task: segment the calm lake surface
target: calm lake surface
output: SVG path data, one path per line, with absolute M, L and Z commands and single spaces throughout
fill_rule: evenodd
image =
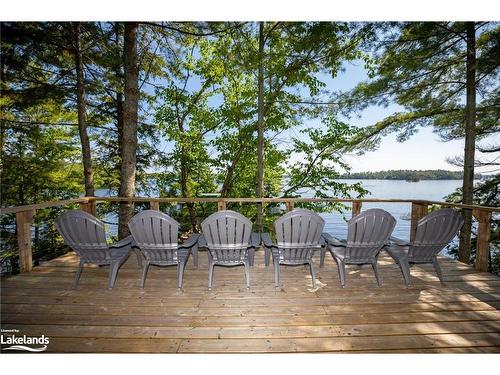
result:
M 340 181 L 351 184 L 361 182 L 363 187 L 372 193 L 365 198 L 382 199 L 409 199 L 442 201 L 446 195 L 455 191 L 457 188 L 462 186 L 462 180 L 425 180 L 417 182 L 408 182 L 404 180 L 363 180 L 354 179 Z M 409 240 L 410 225 L 410 221 L 402 218 L 411 212 L 411 203 L 363 203 L 362 210 L 373 208 L 381 208 L 391 213 L 396 218 L 397 222 L 393 235 L 402 239 Z M 320 214 L 324 217 L 326 222 L 325 231 L 339 238 L 345 238 L 347 234 L 347 225 L 346 221 L 352 216 L 349 208 L 342 213 L 337 212 Z M 116 214 L 110 214 L 104 219 L 109 222 L 117 222 L 117 218 Z M 105 189 L 97 190 L 95 195 L 102 196 L 109 195 L 109 191 Z M 107 225 L 108 229 L 111 234 L 116 234 L 118 228 L 114 225 Z M 307 197 L 307 192 L 302 196 Z
M 417 182 L 408 182 L 404 180 L 341 180 L 347 183 L 352 183 L 361 182 L 363 187 L 372 193 L 365 198 L 382 199 L 415 199 L 439 201 L 444 200 L 444 197 L 453 192 L 458 188 L 462 186 L 462 180 L 425 180 Z M 402 239 L 409 240 L 410 232 L 410 221 L 402 218 L 411 212 L 411 203 L 363 203 L 362 210 L 373 208 L 380 208 L 386 210 L 394 216 L 397 222 L 393 235 Z M 330 213 L 322 214 L 326 222 L 325 227 L 325 231 L 334 235 L 340 238 L 346 238 L 347 234 L 347 225 L 344 218 L 349 219 L 352 214 L 348 211 L 343 214 L 339 213 Z

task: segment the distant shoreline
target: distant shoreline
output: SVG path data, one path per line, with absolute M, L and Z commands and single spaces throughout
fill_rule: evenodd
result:
M 409 181 L 408 179 L 396 178 L 379 178 L 357 177 L 346 177 L 342 176 L 337 178 L 340 180 L 380 180 L 401 181 Z M 417 181 L 459 181 L 463 179 L 461 178 L 428 178 L 424 179 L 420 179 Z M 474 180 L 479 180 L 481 179 L 475 177 Z
M 463 172 L 459 171 L 437 170 L 386 170 L 388 171 L 364 172 L 359 172 L 346 174 L 339 176 L 339 179 L 355 179 L 378 180 L 403 180 L 411 182 L 417 182 L 423 180 L 463 180 Z M 481 179 L 483 175 L 479 174 L 475 174 L 473 179 Z

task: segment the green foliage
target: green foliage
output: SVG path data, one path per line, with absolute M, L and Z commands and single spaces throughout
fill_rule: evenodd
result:
M 30 204 L 45 201 L 78 197 L 83 191 L 83 171 L 76 112 L 76 84 L 74 55 L 74 23 L 48 22 L 41 23 L 1 22 L 2 49 L 0 90 L 2 163 L 1 206 Z M 119 129 L 116 129 L 118 121 L 118 93 L 123 93 L 121 24 L 87 22 L 82 24 L 82 40 L 87 108 L 87 121 L 90 131 L 94 160 L 94 180 L 96 186 L 117 187 L 119 179 Z M 47 213 L 43 210 L 38 212 L 34 220 L 35 235 L 34 244 L 34 257 L 35 263 L 53 250 L 58 254 L 67 249 L 62 247 L 51 221 L 56 216 L 52 211 Z M 158 35 L 147 32 L 140 35 L 139 47 L 142 77 L 146 80 L 157 75 L 164 66 L 164 59 L 155 53 L 151 45 Z M 138 167 L 137 182 L 145 186 L 145 170 L 157 149 L 146 142 L 155 134 L 152 128 L 141 123 L 139 129 L 140 145 L 138 155 Z M 1 251 L 2 265 L 16 255 L 14 216 L 2 216 L 2 247 Z
M 2 128 L 2 180 L 0 186 L 1 192 L 2 206 L 19 205 L 76 197 L 83 192 L 83 173 L 80 161 L 80 150 L 76 141 L 75 128 L 64 126 L 49 126 L 37 127 L 21 125 L 17 127 Z M 63 245 L 53 226 L 53 221 L 57 215 L 58 210 L 39 210 L 34 219 L 35 236 L 33 250 L 33 258 L 35 263 L 47 256 L 57 256 L 68 250 Z M 3 215 L 0 222 L 0 235 L 1 239 L 0 262 L 13 272 L 17 271 L 17 244 L 15 234 L 14 215 Z M 50 101 L 32 108 L 26 108 L 23 113 L 32 121 L 50 122 L 73 117 L 73 113 L 68 113 Z
M 465 88 L 466 24 L 462 22 L 403 22 L 371 24 L 365 27 L 373 29 L 373 38 L 369 44 L 372 49 L 376 67 L 375 72 L 368 81 L 358 84 L 355 89 L 338 97 L 340 104 L 338 109 L 349 116 L 353 110 L 362 110 L 372 105 L 387 106 L 393 103 L 400 105 L 404 110 L 389 116 L 373 125 L 364 128 L 362 133 L 351 143 L 362 149 L 369 149 L 377 146 L 382 136 L 396 131 L 399 141 L 404 141 L 424 126 L 432 126 L 443 140 L 464 138 L 465 110 Z M 491 23 L 476 23 L 477 35 L 477 64 L 476 85 L 478 94 L 477 99 L 477 116 L 476 133 L 479 140 L 499 131 L 498 114 L 499 73 L 498 44 L 500 29 L 497 22 Z
M 194 196 L 198 194 L 219 191 L 223 197 L 254 197 L 257 178 L 257 140 L 256 133 L 257 107 L 258 33 L 256 23 L 238 24 L 228 32 L 204 39 L 188 37 L 177 40 L 178 63 L 167 79 L 167 84 L 157 92 L 156 121 L 166 138 L 172 145 L 171 150 L 162 158 L 159 166 L 163 171 L 155 174 L 156 184 L 163 185 L 162 190 L 171 195 Z M 342 161 L 340 151 L 356 130 L 336 120 L 334 116 L 313 106 L 302 106 L 305 92 L 310 100 L 314 100 L 327 92 L 326 85 L 319 77 L 319 72 L 335 76 L 341 68 L 342 62 L 363 57 L 358 47 L 363 38 L 355 26 L 344 23 L 265 23 L 264 92 L 265 163 L 264 168 L 264 196 L 298 196 L 303 189 L 313 190 L 315 197 L 361 195 L 367 193 L 359 184 L 351 186 L 335 181 L 340 174 L 338 169 L 348 170 L 348 166 Z M 277 138 L 282 133 L 301 126 L 307 118 L 320 119 L 322 126 L 312 129 L 302 129 L 300 138 L 293 139 L 290 147 L 282 147 Z M 234 205 L 250 218 L 256 214 L 255 207 Z
M 327 118 L 322 121 L 327 129 L 309 128 L 300 131 L 304 138 L 293 138 L 294 150 L 297 154 L 296 161 L 289 163 L 287 170 L 289 177 L 288 185 L 283 196 L 293 196 L 303 189 L 308 189 L 314 192 L 314 197 L 329 197 L 334 196 L 351 197 L 350 191 L 357 193 L 355 197 L 359 198 L 368 192 L 358 184 L 349 185 L 335 181 L 340 177 L 337 167 L 347 171 L 350 167 L 343 161 L 341 151 L 347 141 L 357 133 L 357 129 L 331 118 Z

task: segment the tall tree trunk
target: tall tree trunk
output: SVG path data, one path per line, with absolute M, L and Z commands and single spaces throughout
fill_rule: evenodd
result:
M 256 194 L 258 198 L 262 198 L 264 191 L 264 22 L 259 22 L 259 41 L 258 64 L 258 110 L 257 131 L 258 135 L 257 154 L 257 183 Z M 263 229 L 263 204 L 257 204 L 257 227 L 261 232 Z
M 222 198 L 228 197 L 232 189 L 234 180 L 233 176 L 237 165 L 239 162 L 245 148 L 246 147 L 244 142 L 241 142 L 237 151 L 230 164 L 227 169 L 226 175 L 220 192 Z
M 476 49 L 475 26 L 475 22 L 468 22 L 466 26 L 467 34 L 466 80 L 466 108 L 465 131 L 464 170 L 462 203 L 467 204 L 472 204 L 473 200 L 473 190 L 474 168 L 476 131 L 475 127 L 476 115 Z M 463 210 L 464 224 L 460 233 L 459 260 L 465 263 L 469 263 L 471 250 L 471 234 L 472 214 L 471 210 Z
M 181 175 L 180 181 L 181 189 L 181 197 L 190 197 L 188 190 L 188 164 L 184 156 L 188 153 L 185 145 L 181 145 L 181 159 L 180 163 Z M 190 223 L 192 231 L 195 232 L 197 231 L 196 225 L 197 225 L 196 215 L 195 208 L 193 203 L 186 203 L 186 206 L 188 209 L 190 219 Z M 182 125 L 179 125 L 180 130 L 183 132 L 184 130 Z
M 119 195 L 126 198 L 133 197 L 135 193 L 136 161 L 137 139 L 138 101 L 139 100 L 138 79 L 137 46 L 137 32 L 138 24 L 135 22 L 125 22 L 124 43 L 124 77 L 125 81 L 123 117 L 123 124 L 121 176 L 121 181 Z M 119 239 L 123 238 L 129 235 L 128 223 L 133 215 L 133 203 L 121 203 L 119 213 Z
M 185 198 L 190 197 L 188 189 L 188 177 L 189 179 L 188 161 L 185 159 L 188 154 L 188 147 L 183 140 L 180 147 L 180 176 L 181 196 Z M 190 221 L 191 228 L 193 232 L 197 232 L 196 226 L 197 222 L 195 208 L 193 203 L 185 203 L 188 210 Z M 187 115 L 187 111 L 186 113 L 182 115 L 177 117 L 177 123 L 179 132 L 183 134 L 185 133 L 184 122 Z M 177 109 L 179 104 L 177 101 L 176 105 Z
M 124 110 L 123 93 L 119 92 L 117 92 L 116 97 L 116 101 L 115 101 L 117 117 L 116 119 L 117 123 L 118 145 L 118 155 L 120 156 L 120 160 L 121 160 L 123 141 L 123 130 L 124 116 L 123 112 Z M 121 161 L 120 163 L 120 169 L 121 167 Z
M 117 89 L 115 101 L 116 111 L 116 121 L 118 138 L 117 147 L 117 151 L 119 158 L 119 163 L 116 167 L 121 171 L 121 162 L 123 139 L 123 90 L 122 53 L 120 53 L 121 46 L 120 45 L 120 23 L 116 22 L 114 26 L 115 28 L 116 49 L 117 53 L 115 57 L 116 65 L 115 63 L 113 68 L 115 75 L 119 82 Z
M 92 162 L 91 156 L 90 143 L 87 129 L 86 116 L 85 90 L 84 75 L 83 62 L 81 44 L 81 22 L 75 22 L 74 29 L 75 38 L 74 43 L 75 43 L 74 54 L 76 69 L 76 80 L 77 102 L 78 122 L 79 134 L 81 143 L 84 175 L 85 191 L 85 196 L 94 196 L 94 188 Z

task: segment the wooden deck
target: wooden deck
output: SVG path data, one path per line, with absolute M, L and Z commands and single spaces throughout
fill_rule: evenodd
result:
M 213 291 L 207 291 L 207 261 L 205 252 L 200 251 L 200 269 L 194 269 L 191 262 L 186 266 L 184 291 L 180 292 L 175 288 L 175 267 L 161 268 L 151 267 L 144 291 L 139 288 L 140 271 L 132 255 L 119 273 L 115 289 L 106 289 L 108 269 L 104 267 L 89 267 L 84 270 L 79 289 L 71 289 L 77 264 L 77 257 L 71 253 L 36 267 L 30 272 L 2 279 L 1 306 L 2 329 L 19 329 L 19 335 L 47 335 L 50 339 L 49 352 L 148 352 L 183 353 L 342 352 L 437 352 L 460 353 L 500 352 L 500 278 L 487 273 L 478 273 L 473 268 L 446 258 L 440 258 L 447 285 L 441 285 L 430 266 L 419 266 L 412 269 L 414 285 L 406 289 L 399 270 L 390 258 L 383 256 L 379 261 L 383 287 L 377 287 L 371 267 L 348 266 L 346 289 L 340 288 L 336 264 L 329 256 L 324 268 L 318 270 L 318 289 L 312 290 L 308 269 L 304 267 L 282 267 L 280 289 L 275 289 L 273 269 L 264 267 L 263 250 L 256 253 L 256 264 L 251 271 L 251 290 L 244 288 L 244 267 L 226 268 L 216 266 Z

